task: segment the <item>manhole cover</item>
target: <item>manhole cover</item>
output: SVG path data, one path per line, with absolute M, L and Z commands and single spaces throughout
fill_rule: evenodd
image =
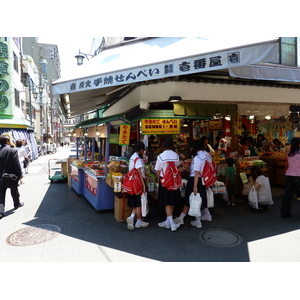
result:
M 21 229 L 12 234 L 7 237 L 6 241 L 9 245 L 14 246 L 26 246 L 40 244 L 45 242 L 54 238 L 61 232 L 61 228 L 59 226 L 48 224 L 42 224 L 40 225 L 36 225 L 34 226 Z
M 227 230 L 219 229 L 209 229 L 199 234 L 199 239 L 212 246 L 219 247 L 232 247 L 237 246 L 242 243 L 243 240 L 241 236 L 236 233 Z

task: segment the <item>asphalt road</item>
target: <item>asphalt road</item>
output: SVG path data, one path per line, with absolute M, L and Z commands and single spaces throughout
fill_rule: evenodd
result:
M 191 217 L 186 217 L 185 225 L 180 227 L 175 233 L 156 225 L 165 219 L 164 211 L 159 207 L 151 207 L 150 214 L 145 218 L 150 223 L 149 227 L 128 231 L 125 223 L 118 223 L 114 218 L 113 210 L 97 212 L 84 197 L 79 196 L 65 183 L 50 183 L 48 176 L 48 159 L 53 158 L 66 158 L 71 153 L 70 149 L 61 149 L 57 154 L 42 156 L 29 165 L 29 174 L 25 175 L 24 184 L 20 186 L 21 199 L 26 205 L 14 212 L 12 200 L 7 192 L 6 215 L 0 222 L 0 258 L 2 262 L 300 262 L 300 256 L 300 201 L 293 200 L 293 218 L 285 219 L 280 218 L 279 212 L 282 195 L 284 190 L 280 188 L 273 188 L 274 203 L 267 212 L 259 213 L 251 209 L 244 199 L 238 199 L 236 207 L 228 207 L 225 202 L 220 199 L 216 199 L 215 206 L 211 211 L 213 222 L 203 222 L 203 227 L 199 229 L 190 226 Z M 37 237 L 46 239 L 41 243 Z M 48 230 L 53 236 L 47 236 Z M 180 212 L 178 207 L 176 214 Z

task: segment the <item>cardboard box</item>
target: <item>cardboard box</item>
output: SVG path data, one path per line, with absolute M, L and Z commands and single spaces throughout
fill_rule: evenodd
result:
M 126 221 L 127 218 L 131 215 L 132 209 L 133 208 L 128 207 L 128 200 L 126 195 L 126 198 L 124 200 L 124 217 L 122 220 L 122 211 L 123 199 L 123 195 L 121 194 L 119 194 L 115 196 L 114 207 L 114 215 L 115 219 L 119 222 Z
M 69 173 L 68 178 L 68 187 L 71 187 L 71 175 Z
M 61 163 L 61 175 L 63 176 L 67 176 L 69 172 L 68 173 L 68 169 L 67 160 L 62 160 Z
M 111 187 L 113 187 L 113 181 L 111 177 L 106 177 L 106 184 L 110 186 Z

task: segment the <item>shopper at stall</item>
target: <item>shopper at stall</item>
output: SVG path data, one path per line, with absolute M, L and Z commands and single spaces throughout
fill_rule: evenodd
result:
M 261 168 L 260 168 L 256 166 L 252 166 L 251 168 L 251 172 L 249 178 L 249 180 L 252 185 L 256 189 L 257 193 L 258 201 L 258 210 L 261 211 L 266 211 L 269 205 L 275 204 L 274 203 L 272 197 L 271 189 L 270 185 L 269 178 L 265 176 Z
M 215 139 L 216 141 L 216 143 L 213 148 L 215 151 L 218 151 L 219 146 L 219 142 L 222 137 L 218 135 Z
M 279 139 L 278 138 L 274 138 L 276 139 L 273 139 L 273 144 L 272 148 L 274 152 L 280 152 L 283 147 L 283 146 Z
M 281 207 L 281 217 L 284 218 L 291 217 L 291 205 L 293 197 L 294 192 L 299 191 L 300 185 L 300 139 L 296 137 L 291 139 L 291 145 L 290 150 L 288 154 L 287 161 L 287 167 L 285 175 L 285 195 L 284 195 Z
M 202 136 L 200 140 L 201 140 L 204 146 L 205 151 L 206 151 L 211 155 L 213 156 L 215 152 L 215 151 L 209 143 L 208 143 L 209 141 L 207 136 Z
M 184 206 L 180 216 L 173 221 L 178 224 L 183 225 L 185 216 L 187 215 L 190 207 L 189 201 L 189 197 L 192 193 L 196 194 L 199 193 L 202 199 L 201 210 L 201 217 L 196 217 L 195 221 L 191 221 L 191 225 L 199 228 L 203 227 L 201 221 L 212 221 L 212 217 L 207 207 L 207 202 L 206 189 L 205 185 L 202 184 L 201 175 L 206 161 L 212 162 L 212 158 L 210 154 L 204 150 L 204 146 L 202 141 L 194 141 L 192 151 L 193 160 L 190 169 L 190 176 L 188 180 L 186 191 Z
M 244 150 L 249 150 L 250 152 L 250 156 L 257 156 L 257 154 L 253 145 L 253 138 L 251 137 L 246 137 L 245 142 L 246 144 L 244 146 Z
M 173 220 L 173 216 L 174 206 L 179 204 L 180 198 L 180 189 L 174 190 L 168 190 L 164 187 L 162 185 L 160 180 L 164 175 L 167 169 L 168 162 L 173 161 L 177 167 L 180 164 L 179 155 L 172 150 L 174 144 L 172 137 L 167 137 L 164 141 L 164 148 L 165 148 L 164 152 L 158 155 L 155 167 L 158 183 L 159 181 L 158 198 L 159 203 L 161 206 L 165 206 L 165 211 L 167 216 L 166 220 L 158 224 L 159 227 L 171 228 L 172 231 L 176 231 L 180 224 L 175 224 Z
M 234 159 L 230 157 L 231 158 L 227 158 L 227 163 L 228 165 L 226 169 L 226 185 L 228 196 L 228 200 L 227 204 L 233 206 L 235 206 L 235 180 L 236 170 L 234 166 L 235 161 L 234 160 Z
M 261 150 L 265 149 L 267 148 L 263 146 L 263 142 L 265 141 L 265 138 L 263 134 L 258 134 L 257 137 L 256 141 L 255 146 L 258 150 L 259 151 L 263 151 Z
M 132 212 L 131 214 L 127 219 L 127 226 L 128 230 L 134 230 L 134 227 L 137 228 L 146 227 L 150 224 L 149 223 L 142 220 L 141 208 L 141 195 L 132 195 L 128 194 L 128 206 L 132 208 Z M 129 161 L 129 172 L 135 165 L 135 167 L 138 171 L 141 178 L 141 180 L 143 184 L 143 193 L 147 192 L 146 191 L 145 182 L 144 183 L 145 174 L 144 163 L 142 158 L 145 150 L 145 146 L 143 142 L 137 142 L 134 147 L 134 152 Z M 137 220 L 134 226 L 134 222 L 136 216 Z

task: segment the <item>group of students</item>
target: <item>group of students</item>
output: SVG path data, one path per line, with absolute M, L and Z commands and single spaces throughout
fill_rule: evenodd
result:
M 213 220 L 207 207 L 207 203 L 206 188 L 201 179 L 201 175 L 206 161 L 212 162 L 212 157 L 206 150 L 202 140 L 192 141 L 191 148 L 193 158 L 190 169 L 190 176 L 187 183 L 186 192 L 183 209 L 179 217 L 173 219 L 174 206 L 178 205 L 181 198 L 180 193 L 180 189 L 174 190 L 169 190 L 161 185 L 161 181 L 167 169 L 168 162 L 173 161 L 176 166 L 180 166 L 180 159 L 178 154 L 172 150 L 174 143 L 172 137 L 167 137 L 164 141 L 164 151 L 158 155 L 155 167 L 157 182 L 159 183 L 158 192 L 158 204 L 165 207 L 166 219 L 158 224 L 159 227 L 170 229 L 175 232 L 180 226 L 184 224 L 184 219 L 188 212 L 189 208 L 189 195 L 192 193 L 198 194 L 199 192 L 202 199 L 201 210 L 201 217 L 196 217 L 194 221 L 191 222 L 191 225 L 199 228 L 203 227 L 201 221 L 205 220 L 209 221 Z M 132 208 L 132 213 L 127 219 L 127 228 L 132 231 L 135 228 L 147 227 L 149 223 L 142 220 L 141 207 L 141 195 L 128 195 L 128 206 Z M 145 150 L 145 146 L 143 142 L 137 142 L 134 147 L 134 152 L 129 161 L 129 171 L 134 167 L 134 163 L 137 157 L 139 158 L 135 164 L 135 168 L 138 169 L 143 185 L 143 193 L 146 193 L 146 186 L 144 182 L 145 175 L 144 170 L 144 163 L 142 158 Z M 134 225 L 135 219 L 138 219 Z

